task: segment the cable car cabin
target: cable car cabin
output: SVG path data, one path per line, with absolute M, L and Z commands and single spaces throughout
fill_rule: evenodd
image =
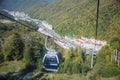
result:
M 47 71 L 57 72 L 59 69 L 60 61 L 62 58 L 61 53 L 57 51 L 53 50 L 49 50 L 47 53 L 47 54 L 44 55 L 43 62 L 43 69 Z

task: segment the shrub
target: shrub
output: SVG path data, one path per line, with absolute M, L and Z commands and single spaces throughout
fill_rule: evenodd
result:
M 24 44 L 20 35 L 21 34 L 15 33 L 13 34 L 6 39 L 4 44 L 2 48 L 2 51 L 4 55 L 4 59 L 9 61 L 12 60 L 18 60 L 22 59 L 23 55 L 22 52 L 23 54 Z
M 115 76 L 120 75 L 120 71 L 118 67 L 113 64 L 109 64 L 105 66 L 104 67 L 101 72 L 101 76 L 106 77 L 111 77 Z

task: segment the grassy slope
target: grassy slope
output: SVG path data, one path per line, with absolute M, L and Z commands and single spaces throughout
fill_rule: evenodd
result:
M 25 63 L 24 63 L 21 61 L 12 61 L 10 62 L 4 62 L 0 64 L 0 72 L 12 72 L 17 71 L 24 68 L 25 67 Z M 12 65 L 11 66 L 11 64 L 12 64 Z
M 61 74 L 59 74 L 51 73 L 46 76 L 48 77 L 44 76 L 47 78 L 49 78 L 51 80 L 93 80 L 88 78 L 91 77 L 87 75 L 75 74 L 63 74 L 65 73 Z M 116 80 L 116 77 L 112 77 L 106 78 L 101 77 L 98 79 L 95 80 Z

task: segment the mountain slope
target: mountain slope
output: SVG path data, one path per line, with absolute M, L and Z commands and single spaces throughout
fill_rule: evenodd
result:
M 60 50 L 60 51 L 63 55 L 64 59 L 62 64 L 60 66 L 60 73 L 53 73 L 53 75 L 44 73 L 42 77 L 41 75 L 38 77 L 35 72 L 35 78 L 44 79 L 44 77 L 50 80 L 56 80 L 56 79 L 60 80 L 64 79 L 69 80 L 79 80 L 77 79 L 86 80 L 119 80 L 120 78 L 120 55 L 116 55 L 119 54 L 120 50 L 120 5 L 120 1 L 118 0 L 100 0 L 99 24 L 98 29 L 98 38 L 101 39 L 109 40 L 108 44 L 110 44 L 102 48 L 102 49 L 99 53 L 98 52 L 96 58 L 94 55 L 94 60 L 95 64 L 93 69 L 90 68 L 91 59 L 91 55 L 87 55 L 86 57 L 80 48 L 76 49 L 71 49 L 65 50 L 58 48 L 60 47 L 55 46 L 55 49 Z M 23 11 L 28 13 L 34 18 L 38 18 L 44 20 L 45 20 L 51 24 L 53 24 L 54 27 L 57 32 L 58 33 L 62 35 L 68 35 L 78 37 L 83 36 L 94 37 L 95 33 L 96 15 L 96 8 L 97 0 L 59 0 L 58 2 L 47 4 L 43 6 L 39 5 L 38 0 L 13 0 L 17 2 L 15 3 L 17 4 L 9 3 L 4 3 L 7 5 L 13 4 L 8 8 L 10 10 L 18 10 Z M 6 24 L 0 23 L 0 37 L 4 39 L 5 43 L 1 46 L 0 47 L 0 62 L 4 61 L 4 56 L 8 55 L 8 58 L 10 58 L 9 54 L 5 53 L 10 53 L 15 61 L 16 62 L 17 55 L 14 57 L 13 51 L 14 52 L 18 53 L 19 48 L 16 43 L 22 39 L 23 42 L 25 46 L 20 47 L 20 48 L 24 48 L 24 51 L 20 52 L 23 56 L 20 61 L 25 61 L 26 64 L 31 64 L 33 65 L 38 69 L 33 71 L 37 71 L 41 73 L 42 67 L 42 62 L 43 56 L 46 51 L 44 44 L 45 36 L 43 36 L 43 35 L 33 31 L 23 25 L 21 25 L 18 23 Z M 6 7 L 6 10 L 7 6 L 0 5 L 2 7 L 0 8 Z M 21 21 L 22 22 L 26 24 L 27 24 L 27 22 Z M 22 80 L 23 76 L 22 74 L 22 78 L 18 77 Z M 20 1 L 21 1 L 21 3 L 17 3 Z M 31 77 L 34 78 L 34 76 Z M 8 0 L 3 0 L 6 1 Z
M 32 15 L 36 17 L 37 19 L 38 15 L 40 19 L 45 19 L 55 26 L 55 28 L 58 32 L 59 33 L 63 35 L 74 35 L 79 37 L 82 36 L 89 36 L 93 37 L 95 33 L 95 27 L 96 15 L 96 11 L 97 1 L 95 0 L 83 0 L 85 1 L 79 0 L 61 0 L 55 4 L 49 5 L 36 13 Z M 109 0 L 103 1 L 105 0 L 100 0 L 100 7 L 99 20 L 98 37 L 102 39 L 107 39 L 111 37 L 111 36 L 118 35 L 118 33 L 120 29 L 120 22 L 119 24 L 120 16 L 120 2 L 116 0 Z M 114 32 L 112 28 L 114 28 L 115 31 Z M 40 14 L 37 14 L 38 13 Z
M 56 32 L 62 35 L 67 35 L 79 37 L 82 36 L 94 37 L 95 33 L 96 15 L 96 11 L 97 1 L 95 0 L 30 0 L 32 1 L 26 0 L 13 0 L 13 2 L 12 2 L 9 0 L 4 0 L 1 4 L 2 7 L 0 8 L 4 8 L 4 6 L 7 10 L 8 6 L 10 10 L 18 10 L 26 12 L 30 14 L 33 18 L 37 18 L 48 21 L 51 24 L 55 27 Z M 120 19 L 120 1 L 118 0 L 100 0 L 100 6 L 99 19 L 98 36 L 99 39 L 104 39 L 108 40 L 112 37 L 116 35 L 119 37 L 120 25 L 119 21 Z M 5 2 L 8 1 L 7 3 Z
M 36 8 L 44 7 L 45 6 L 49 4 L 50 3 L 52 3 L 56 1 L 57 0 L 3 0 L 1 1 L 0 2 L 0 8 L 2 8 L 10 10 L 17 10 L 21 11 L 30 12 L 36 10 Z
M 56 4 L 51 4 L 46 7 L 45 7 L 42 9 L 37 10 L 37 12 L 31 16 L 34 16 L 36 18 L 48 20 L 47 21 L 54 25 L 57 32 L 63 35 L 74 35 L 78 37 L 82 36 L 86 36 L 93 37 L 95 33 L 95 27 L 96 15 L 96 11 L 97 1 L 93 0 L 60 0 L 61 1 L 54 3 Z M 116 0 L 105 0 L 107 1 L 100 0 L 100 5 L 99 22 L 99 27 L 98 32 L 100 40 L 101 39 L 106 39 L 119 34 L 119 29 L 120 31 L 119 25 L 120 15 L 120 2 Z M 113 28 L 118 31 L 114 32 L 112 28 Z M 105 34 L 107 35 L 104 35 Z

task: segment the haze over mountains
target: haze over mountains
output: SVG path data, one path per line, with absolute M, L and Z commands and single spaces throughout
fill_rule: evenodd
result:
M 5 9 L 12 10 L 23 10 L 27 11 L 27 8 L 29 11 L 29 8 L 34 7 L 34 8 L 37 7 L 42 7 L 50 3 L 52 3 L 58 0 L 0 0 L 0 7 Z

